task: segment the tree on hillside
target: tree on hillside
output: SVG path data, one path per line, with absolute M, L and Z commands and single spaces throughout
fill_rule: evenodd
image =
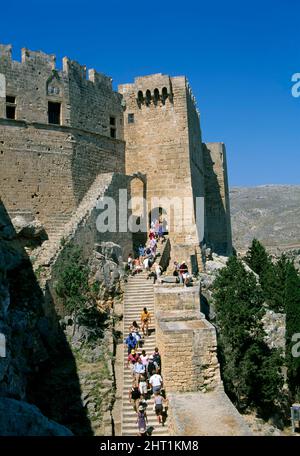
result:
M 277 263 L 273 263 L 264 246 L 257 240 L 253 239 L 252 244 L 246 255 L 245 260 L 252 270 L 258 274 L 265 302 L 267 303 L 270 309 L 276 312 L 284 312 L 284 305 L 285 273 L 287 261 L 286 257 L 283 255 Z
M 254 238 L 251 245 L 248 250 L 245 257 L 245 261 L 254 272 L 260 276 L 266 269 L 271 263 L 271 260 L 265 248 L 258 240 Z
M 290 262 L 283 253 L 280 258 L 276 263 L 272 265 L 273 272 L 270 276 L 266 278 L 264 287 L 262 284 L 262 287 L 266 290 L 265 293 L 266 301 L 269 305 L 270 308 L 277 312 L 285 312 L 285 292 L 287 272 L 287 268 Z
M 295 336 L 296 334 L 300 335 L 300 278 L 295 267 L 292 263 L 288 263 L 286 276 L 285 297 L 286 323 L 286 356 L 287 372 L 289 389 L 294 399 L 300 401 L 300 349 L 296 350 L 296 344 L 300 339 Z
M 226 267 L 220 271 L 215 281 L 213 298 L 215 302 L 221 367 L 224 384 L 227 392 L 241 411 L 251 405 L 263 408 L 270 408 L 279 396 L 282 385 L 282 379 L 279 373 L 280 359 L 277 351 L 270 350 L 264 341 L 265 334 L 262 327 L 261 318 L 265 311 L 263 307 L 264 300 L 261 288 L 257 283 L 254 274 L 246 271 L 241 261 L 234 257 L 230 257 Z

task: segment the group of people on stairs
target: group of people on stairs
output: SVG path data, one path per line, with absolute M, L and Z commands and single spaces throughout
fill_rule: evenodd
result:
M 131 368 L 132 382 L 132 386 L 129 392 L 129 402 L 133 405 L 133 409 L 136 414 L 137 419 L 138 431 L 140 436 L 145 436 L 151 434 L 151 428 L 149 430 L 147 413 L 148 401 L 153 396 L 153 401 L 152 405 L 156 415 L 159 424 L 164 425 L 167 415 L 168 401 L 165 396 L 165 392 L 163 388 L 163 380 L 161 374 L 161 359 L 159 350 L 156 346 L 154 353 L 148 356 L 145 349 L 139 351 L 132 349 L 127 358 L 127 368 Z
M 129 392 L 129 401 L 133 404 L 133 408 L 137 418 L 138 431 L 140 436 L 150 435 L 151 431 L 148 425 L 147 409 L 148 405 L 147 401 L 153 396 L 153 408 L 157 417 L 158 423 L 164 425 L 167 414 L 168 401 L 167 401 L 163 387 L 163 380 L 161 374 L 161 357 L 157 346 L 153 353 L 148 355 L 143 347 L 145 342 L 145 337 L 149 336 L 149 325 L 151 322 L 151 314 L 145 306 L 141 315 L 141 328 L 135 320 L 129 328 L 129 333 L 127 337 L 124 341 L 127 347 L 128 356 L 127 359 L 127 368 L 130 369 L 132 378 L 132 386 Z
M 162 271 L 161 266 L 156 262 L 157 252 L 157 246 L 160 241 L 162 245 L 165 241 L 165 232 L 162 223 L 157 220 L 151 223 L 151 228 L 149 232 L 147 245 L 143 246 L 141 243 L 139 246 L 138 251 L 134 258 L 131 252 L 128 257 L 127 267 L 131 275 L 134 275 L 144 270 L 149 272 L 148 278 L 153 277 L 155 284 L 156 280 L 160 283 L 160 278 Z

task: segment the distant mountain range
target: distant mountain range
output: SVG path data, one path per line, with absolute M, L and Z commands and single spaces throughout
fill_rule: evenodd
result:
M 231 216 L 233 239 L 233 243 L 236 249 L 241 252 L 245 251 L 254 237 L 261 241 L 266 246 L 273 250 L 278 247 L 282 250 L 294 248 L 300 249 L 300 186 L 282 185 L 264 185 L 256 187 L 234 187 L 230 189 Z

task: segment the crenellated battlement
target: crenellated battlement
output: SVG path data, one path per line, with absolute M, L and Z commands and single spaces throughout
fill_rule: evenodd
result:
M 69 126 L 94 132 L 116 139 L 123 139 L 123 108 L 121 104 L 122 96 L 113 90 L 111 78 L 93 69 L 89 69 L 75 60 L 65 56 L 62 60 L 62 70 L 56 68 L 56 56 L 39 51 L 33 51 L 22 47 L 21 56 L 21 61 L 12 60 L 12 46 L 1 44 L 0 49 L 0 117 L 7 117 L 11 119 L 42 123 L 51 123 Z M 9 99 L 12 106 L 8 106 Z
M 8 58 L 10 61 L 12 58 L 12 45 L 10 44 L 6 45 L 2 44 L 0 44 L 0 59 L 1 57 Z
M 186 83 L 187 95 L 190 102 L 194 108 L 199 118 L 200 114 L 200 113 L 198 109 L 197 104 L 196 98 L 193 94 L 191 87 L 188 80 L 186 78 Z
M 44 65 L 52 70 L 55 69 L 56 65 L 56 56 L 53 54 L 47 54 L 41 51 L 32 51 L 26 48 L 22 48 L 21 51 L 21 62 L 25 64 L 30 63 L 37 65 Z
M 134 94 L 137 106 L 141 108 L 144 106 L 148 107 L 152 105 L 166 105 L 167 98 L 172 105 L 174 100 L 174 92 L 173 88 L 176 87 L 177 91 L 186 90 L 186 98 L 189 104 L 194 108 L 197 115 L 199 118 L 199 112 L 197 108 L 196 99 L 193 94 L 186 76 L 179 76 L 173 77 L 160 73 L 148 75 L 135 78 L 133 83 L 125 84 L 119 86 L 119 92 L 122 93 L 125 98 Z
M 72 74 L 77 73 L 78 76 L 83 79 L 86 79 L 87 69 L 86 65 L 81 65 L 81 64 L 74 60 L 69 59 L 68 57 L 64 57 L 62 61 L 63 63 L 63 72 L 64 72 L 69 75 Z
M 56 72 L 60 77 L 73 75 L 73 77 L 89 81 L 95 84 L 95 86 L 103 86 L 112 91 L 112 78 L 94 70 L 96 69 L 87 69 L 86 65 L 82 65 L 78 62 L 67 57 L 63 57 L 62 62 L 62 70 L 57 70 L 56 65 L 56 54 L 48 54 L 41 51 L 33 51 L 27 48 L 21 48 L 21 60 L 19 61 L 12 59 L 12 44 L 0 44 L 0 60 L 3 59 L 8 63 L 12 64 L 31 65 L 38 66 L 41 71 L 42 69 L 49 70 L 56 70 Z
M 95 69 L 89 69 L 88 72 L 88 78 L 89 80 L 97 85 L 103 85 L 112 90 L 112 78 L 96 71 Z

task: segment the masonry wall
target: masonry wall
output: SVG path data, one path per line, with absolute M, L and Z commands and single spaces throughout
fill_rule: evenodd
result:
M 159 205 L 168 212 L 167 214 L 171 244 L 171 256 L 173 260 L 180 254 L 179 260 L 186 259 L 190 263 L 190 256 L 194 255 L 199 245 L 198 237 L 194 219 L 193 200 L 193 191 L 191 174 L 190 153 L 197 154 L 194 144 L 190 144 L 189 131 L 187 91 L 187 83 L 185 77 L 171 77 L 161 74 L 135 78 L 134 84 L 127 84 L 119 86 L 119 91 L 123 95 L 126 105 L 124 124 L 124 136 L 126 143 L 126 170 L 128 174 L 139 171 L 147 176 L 147 191 L 148 211 L 151 207 L 150 203 L 152 196 L 162 199 Z M 180 197 L 179 206 L 172 207 L 168 210 L 168 198 Z M 185 197 L 190 199 L 190 204 L 184 212 L 181 205 Z M 190 129 L 195 128 L 194 118 L 190 122 Z
M 116 129 L 116 139 L 123 139 L 123 110 L 121 104 L 121 96 L 112 90 L 112 79 L 92 69 L 87 72 L 86 67 L 66 57 L 63 60 L 63 70 L 56 70 L 55 55 L 23 49 L 22 50 L 21 62 L 11 60 L 11 46 L 0 45 L 0 117 L 5 117 L 6 105 L 6 96 L 14 96 L 16 100 L 16 119 L 32 122 L 48 123 L 48 101 L 61 103 L 61 124 L 111 137 L 110 127 Z M 115 117 L 115 126 L 110 125 L 110 117 Z
M 162 358 L 162 373 L 165 387 L 167 391 L 174 392 L 205 391 L 214 390 L 221 382 L 220 377 L 219 366 L 216 354 L 217 346 L 215 330 L 205 319 L 181 321 L 171 321 L 160 319 L 157 324 L 157 338 Z
M 67 58 L 63 58 L 63 69 L 60 71 L 55 68 L 55 56 L 22 48 L 21 62 L 13 61 L 11 55 L 11 46 L 0 45 L 0 192 L 9 213 L 28 213 L 42 222 L 50 234 L 57 225 L 66 223 L 99 173 L 114 172 L 121 173 L 125 172 L 125 145 L 123 139 L 123 109 L 121 105 L 121 95 L 113 91 L 111 78 L 98 73 L 92 69 L 86 78 L 86 68 Z M 60 125 L 48 123 L 48 105 L 49 101 L 60 103 L 61 107 Z M 6 119 L 7 96 L 15 98 L 15 119 Z M 111 129 L 115 131 L 115 138 L 111 138 Z
M 162 371 L 165 387 L 169 391 L 183 392 L 194 391 L 205 391 L 212 390 L 221 384 L 220 371 L 217 356 L 217 342 L 215 329 L 204 317 L 200 312 L 200 290 L 198 286 L 187 288 L 177 285 L 154 285 L 154 310 L 157 323 L 156 332 L 156 343 L 159 347 L 162 358 Z
M 195 286 L 191 287 L 183 288 L 183 285 L 177 284 L 169 284 L 164 283 L 163 285 L 158 284 L 154 286 L 155 312 L 161 312 L 180 311 L 185 314 L 188 311 L 200 312 L 200 291 L 199 286 Z
M 78 205 L 97 175 L 106 172 L 124 172 L 124 143 L 107 137 L 80 132 L 79 130 L 58 126 L 49 126 L 45 124 L 30 124 L 20 121 L 0 119 L 0 193 L 9 213 L 29 212 L 43 223 L 47 231 L 59 217 L 65 216 L 67 220 Z
M 205 239 L 207 244 L 212 247 L 215 252 L 224 255 L 230 255 L 232 251 L 232 239 L 231 230 L 230 211 L 229 194 L 225 145 L 222 143 L 208 143 L 203 145 L 203 150 L 205 177 L 205 206 L 206 220 Z
M 70 140 L 68 133 L 60 131 L 49 131 L 45 129 L 37 129 L 33 127 L 27 127 L 24 122 L 0 120 L 0 194 L 9 212 L 29 212 L 47 225 L 48 219 L 51 214 L 60 213 L 70 214 L 76 205 L 71 170 L 72 164 L 73 146 Z
M 108 277 L 112 274 L 116 272 L 116 264 L 119 271 L 123 271 L 123 261 L 126 261 L 128 255 L 132 250 L 132 235 L 129 231 L 121 233 L 117 230 L 116 232 L 99 232 L 97 228 L 97 219 L 101 211 L 97 206 L 97 199 L 104 197 L 112 197 L 118 204 L 119 198 L 119 189 L 127 189 L 131 178 L 122 174 L 114 173 L 112 174 L 103 174 L 97 178 L 99 185 L 95 188 L 95 192 L 88 201 L 84 201 L 79 207 L 69 223 L 66 226 L 64 234 L 65 243 L 62 251 L 60 244 L 57 244 L 57 249 L 50 261 L 43 254 L 36 259 L 35 268 L 40 264 L 44 267 L 43 259 L 46 259 L 46 264 L 51 263 L 51 268 L 48 274 L 50 278 L 47 282 L 47 288 L 51 294 L 47 297 L 55 302 L 56 310 L 60 315 L 65 315 L 66 311 L 55 291 L 56 273 L 63 257 L 63 250 L 71 243 L 78 245 L 82 250 L 83 255 L 87 259 L 91 257 L 94 250 L 97 249 L 99 256 L 105 258 L 107 263 L 105 267 Z M 119 206 L 117 203 L 117 221 L 119 214 Z M 112 264 L 113 257 L 115 264 Z

